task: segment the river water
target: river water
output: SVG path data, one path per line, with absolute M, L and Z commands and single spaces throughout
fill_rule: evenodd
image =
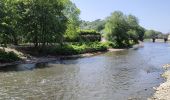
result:
M 36 100 L 129 100 L 145 100 L 149 97 L 154 93 L 153 87 L 158 86 L 164 80 L 159 76 L 163 71 L 162 66 L 165 64 L 170 63 L 170 44 L 166 43 L 151 43 L 147 42 L 149 43 L 144 43 L 144 47 L 134 50 L 133 49 L 115 52 L 111 52 L 91 57 L 75 59 L 54 61 L 53 62 L 36 64 L 24 64 L 12 66 L 6 66 L 6 68 L 0 68 L 0 100 Z

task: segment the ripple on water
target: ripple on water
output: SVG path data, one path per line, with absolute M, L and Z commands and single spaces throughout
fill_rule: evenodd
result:
M 108 53 L 93 57 L 77 59 L 69 60 L 64 60 L 53 62 L 37 64 L 25 64 L 13 66 L 8 66 L 8 68 L 1 69 L 0 76 L 0 99 L 9 99 L 20 100 L 24 99 L 33 100 L 95 100 L 114 100 L 128 100 L 145 100 L 154 93 L 153 87 L 157 86 L 163 80 L 159 77 L 163 70 L 162 70 L 161 66 L 170 61 L 170 54 L 167 54 L 169 48 L 167 44 L 155 43 L 145 43 L 145 47 L 137 50 L 127 50 L 115 52 Z

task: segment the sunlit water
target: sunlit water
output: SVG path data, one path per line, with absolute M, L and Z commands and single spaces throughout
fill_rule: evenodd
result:
M 76 59 L 68 60 L 62 60 L 48 63 L 44 64 L 25 64 L 13 66 L 9 66 L 0 69 L 0 99 L 17 100 L 126 100 L 130 99 L 135 100 L 145 100 L 149 97 L 154 93 L 153 87 L 157 86 L 164 80 L 159 76 L 163 71 L 162 66 L 165 64 L 170 63 L 170 45 L 166 43 L 144 43 L 144 47 L 136 50 L 128 50 L 116 52 L 112 52 L 92 57 Z

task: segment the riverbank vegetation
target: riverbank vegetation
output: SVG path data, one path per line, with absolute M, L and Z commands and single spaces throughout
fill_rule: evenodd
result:
M 65 56 L 70 55 L 74 55 L 86 53 L 91 53 L 101 51 L 106 51 L 109 47 L 108 43 L 96 42 L 77 42 L 73 43 L 73 42 L 71 43 L 66 43 L 62 45 L 54 45 L 52 46 L 50 45 L 43 48 L 39 47 L 35 47 L 37 48 L 31 46 L 25 47 L 22 46 L 15 48 L 19 51 L 21 51 L 25 53 L 30 54 L 34 56 L 41 56 L 52 55 L 59 56 L 63 55 Z
M 13 52 L 5 52 L 4 50 L 0 50 L 0 63 L 3 63 L 12 62 L 20 60 L 19 56 Z
M 144 38 L 147 39 L 152 39 L 154 38 L 157 39 L 155 38 L 160 39 L 167 39 L 168 38 L 168 34 L 164 34 L 161 32 L 153 30 L 147 30 L 146 29 Z
M 41 55 L 71 55 L 92 52 L 100 51 L 104 51 L 111 47 L 114 48 L 128 48 L 135 44 L 139 41 L 143 41 L 145 29 L 139 25 L 139 21 L 135 16 L 131 15 L 125 15 L 119 11 L 113 12 L 110 16 L 103 20 L 97 20 L 93 22 L 81 21 L 79 17 L 80 11 L 76 6 L 76 5 L 69 0 L 9 0 L 1 0 L 0 3 L 0 43 L 2 47 L 12 47 L 25 53 Z M 101 41 L 102 39 L 106 40 L 103 44 Z M 2 59 L 3 56 L 0 55 Z
M 145 32 L 144 28 L 142 28 L 139 24 L 138 20 L 135 16 L 131 15 L 125 15 L 121 12 L 115 11 L 117 12 L 112 13 L 110 17 L 108 17 L 105 27 L 106 34 L 105 35 L 106 39 L 116 44 L 118 48 L 119 47 L 122 48 L 127 47 L 131 47 L 133 43 L 134 44 L 137 44 L 139 40 L 142 41 L 143 41 L 144 32 Z
M 140 27 L 138 18 L 132 15 L 126 15 L 119 11 L 114 11 L 110 16 L 103 20 L 101 20 L 99 19 L 92 22 L 84 21 L 82 21 L 81 26 L 82 29 L 87 29 L 96 30 L 96 31 L 101 33 L 105 38 L 107 40 L 115 44 L 114 48 L 126 48 L 130 47 L 134 44 L 137 44 L 139 40 L 140 41 L 143 41 L 144 37 L 145 30 L 141 25 Z

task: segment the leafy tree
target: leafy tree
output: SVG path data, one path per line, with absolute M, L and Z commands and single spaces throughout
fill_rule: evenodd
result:
M 118 46 L 119 47 L 125 47 L 129 45 L 129 34 L 128 36 L 127 32 L 129 28 L 129 26 L 126 20 L 126 16 L 121 12 L 117 11 L 113 13 L 112 13 L 110 17 L 109 16 L 106 24 L 105 29 L 105 30 L 107 34 L 106 33 L 106 38 L 110 41 L 111 41 L 115 42 Z
M 96 20 L 91 22 L 87 21 L 82 21 L 81 24 L 81 29 L 86 30 L 94 30 L 98 32 L 102 32 L 104 30 L 105 26 L 105 20 L 98 19 Z
M 129 27 L 130 31 L 129 29 L 130 32 L 129 33 L 133 32 L 132 33 L 134 34 L 129 34 L 130 36 L 132 40 L 133 40 L 137 43 L 139 42 L 137 40 L 143 41 L 145 29 L 140 26 L 139 23 L 138 18 L 132 15 L 128 15 L 127 20 L 128 24 L 129 22 Z M 135 36 L 132 36 L 130 35 L 134 35 Z
M 4 9 L 5 13 L 5 16 L 3 20 L 4 25 L 5 29 L 5 33 L 8 35 L 8 39 L 10 42 L 11 43 L 16 44 L 14 45 L 18 45 L 18 38 L 20 37 L 17 37 L 21 35 L 19 34 L 18 34 L 20 29 L 19 25 L 19 21 L 20 17 L 16 8 L 17 8 L 16 2 L 18 1 L 16 0 L 11 1 L 9 0 L 4 0 L 5 2 L 4 1 L 5 5 Z
M 143 41 L 143 40 L 145 29 L 140 26 L 137 17 L 133 16 L 134 15 L 129 15 L 127 16 L 122 13 L 123 12 L 117 11 L 113 13 L 112 14 L 109 18 L 108 16 L 105 27 L 106 34 L 105 35 L 106 39 L 108 39 L 108 40 L 113 42 L 119 47 L 126 47 L 131 46 L 131 42 L 129 41 L 133 41 L 134 43 L 138 43 L 138 40 Z
M 78 32 L 80 24 L 80 20 L 79 15 L 80 15 L 80 11 L 76 6 L 76 5 L 69 0 L 66 0 L 65 5 L 64 14 L 67 18 L 68 19 L 67 28 L 65 35 L 65 37 L 72 39 L 76 38 L 78 36 Z
M 145 38 L 156 38 L 160 35 L 162 35 L 162 33 L 154 30 L 146 30 L 145 34 Z
M 3 21 L 5 17 L 5 13 L 4 8 L 5 10 L 5 5 L 3 0 L 1 0 L 0 3 L 0 43 L 1 45 L 4 44 L 3 46 L 6 46 L 7 42 L 7 35 L 5 33 L 5 26 Z
M 49 43 L 55 43 L 57 42 L 61 44 L 63 43 L 63 34 L 65 33 L 66 27 L 67 19 L 63 13 L 64 6 L 62 1 L 60 0 L 21 0 L 17 2 L 18 7 L 16 8 L 20 11 L 19 13 L 21 17 L 21 21 L 22 31 L 24 34 L 24 38 L 26 38 L 28 42 L 34 43 L 36 47 L 37 46 L 40 45 L 44 46 Z
M 127 32 L 127 33 L 131 39 L 132 39 L 134 43 L 138 43 L 138 34 L 136 30 L 132 30 L 132 29 Z

